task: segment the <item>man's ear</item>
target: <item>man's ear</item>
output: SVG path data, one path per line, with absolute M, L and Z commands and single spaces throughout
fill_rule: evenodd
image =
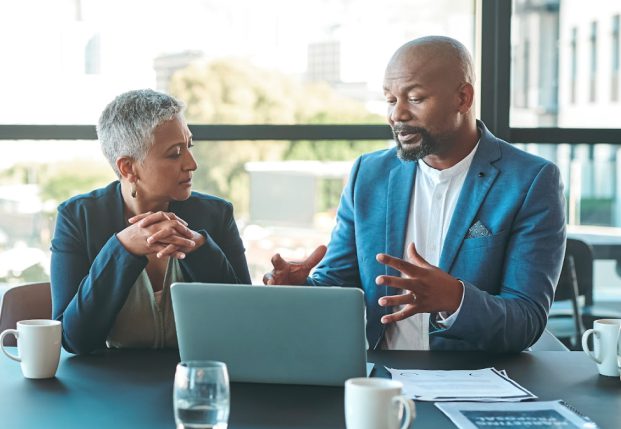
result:
M 121 157 L 117 158 L 116 163 L 117 169 L 119 170 L 121 177 L 131 182 L 136 181 L 137 177 L 137 173 L 135 167 L 135 161 L 130 157 L 124 156 L 126 157 Z
M 463 83 L 458 90 L 457 94 L 458 98 L 458 111 L 463 114 L 467 112 L 472 108 L 474 101 L 474 90 L 473 86 L 469 83 Z

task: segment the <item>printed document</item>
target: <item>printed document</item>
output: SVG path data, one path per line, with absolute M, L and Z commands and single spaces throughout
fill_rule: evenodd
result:
M 483 403 L 446 402 L 434 404 L 460 429 L 487 429 L 500 428 L 504 429 L 551 428 L 578 429 L 597 429 L 598 427 L 592 420 L 587 417 L 575 412 L 572 408 L 562 401 L 552 401 L 533 402 L 519 403 Z
M 479 401 L 483 402 L 500 401 L 520 401 L 538 398 L 529 391 L 507 376 L 505 372 L 499 371 L 494 368 L 490 368 L 475 370 L 415 370 L 393 369 L 387 368 L 393 379 L 402 382 L 404 386 L 404 395 L 420 401 Z

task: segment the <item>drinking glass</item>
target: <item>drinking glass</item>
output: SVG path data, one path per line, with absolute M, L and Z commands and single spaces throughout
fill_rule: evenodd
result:
M 185 428 L 206 429 L 204 428 L 226 429 L 228 424 L 230 401 L 229 379 L 226 364 L 222 362 L 212 361 L 189 361 L 178 363 L 175 374 L 173 402 L 175 414 L 175 421 L 178 429 Z

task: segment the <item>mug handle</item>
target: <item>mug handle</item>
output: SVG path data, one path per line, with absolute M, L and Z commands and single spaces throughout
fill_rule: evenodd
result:
M 584 352 L 593 360 L 597 363 L 600 364 L 602 363 L 602 359 L 598 359 L 594 354 L 588 347 L 587 341 L 590 334 L 592 334 L 597 337 L 601 336 L 600 335 L 599 331 L 598 331 L 594 329 L 589 329 L 584 332 L 584 333 L 582 337 L 582 347 Z
M 401 407 L 402 407 L 404 411 L 403 422 L 400 429 L 407 429 L 416 416 L 415 406 L 414 402 L 410 399 L 402 395 L 393 397 L 393 403 L 399 403 Z
M 21 358 L 10 353 L 4 348 L 3 340 L 5 336 L 10 334 L 14 335 L 17 340 L 19 336 L 19 335 L 17 330 L 13 329 L 7 329 L 0 334 L 0 347 L 5 355 L 11 359 L 17 361 L 17 362 L 21 362 Z

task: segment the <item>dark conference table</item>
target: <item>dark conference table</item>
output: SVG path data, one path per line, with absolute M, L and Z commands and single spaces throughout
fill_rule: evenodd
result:
M 16 429 L 131 428 L 168 429 L 175 428 L 172 401 L 172 389 L 175 366 L 178 361 L 177 351 L 124 351 L 103 352 L 87 356 L 74 356 L 63 352 L 56 379 L 30 380 L 23 378 L 18 364 L 0 355 L 0 427 Z M 369 360 L 397 368 L 442 369 L 477 369 L 491 366 L 507 370 L 508 374 L 543 400 L 563 399 L 590 417 L 604 429 L 621 428 L 621 380 L 617 378 L 599 376 L 594 363 L 582 352 L 525 352 L 518 354 L 502 355 L 474 352 L 383 352 L 369 352 Z M 307 386 L 233 383 L 231 387 L 231 409 L 229 429 L 302 428 L 344 428 L 343 388 Z M 432 404 L 418 402 L 414 428 L 450 428 L 455 426 Z

